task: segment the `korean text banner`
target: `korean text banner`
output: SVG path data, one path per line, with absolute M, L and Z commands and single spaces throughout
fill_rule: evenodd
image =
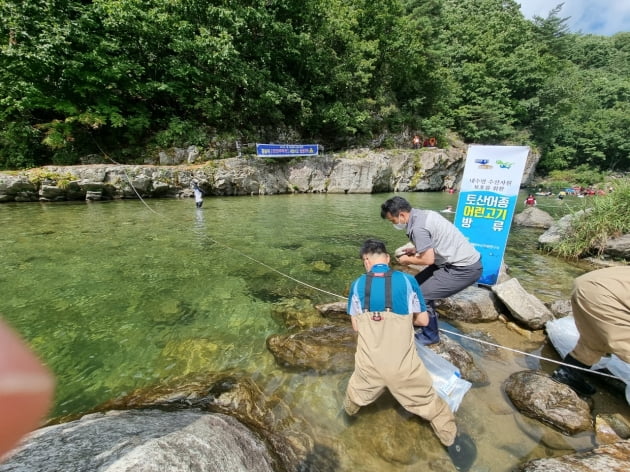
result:
M 298 144 L 294 145 L 280 144 L 256 144 L 256 148 L 257 156 L 262 157 L 285 157 L 308 156 L 318 155 L 318 151 L 319 145 L 315 144 L 310 144 L 304 145 Z
M 468 151 L 454 223 L 482 255 L 483 272 L 478 282 L 482 284 L 493 285 L 497 280 L 506 246 L 512 219 L 518 199 L 518 194 L 530 147 L 522 146 L 493 146 L 471 145 Z

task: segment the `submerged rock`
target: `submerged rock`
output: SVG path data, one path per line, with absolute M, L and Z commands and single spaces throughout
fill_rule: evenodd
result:
M 597 416 L 597 420 L 598 420 L 605 424 L 613 430 L 616 435 L 623 439 L 630 439 L 630 424 L 629 420 L 626 420 L 622 415 L 618 413 L 612 414 L 602 414 Z
M 316 308 L 320 314 L 326 318 L 330 318 L 339 319 L 349 323 L 347 311 L 347 301 L 341 301 L 339 302 L 335 302 L 324 304 L 316 305 Z
M 630 462 L 630 441 L 621 441 L 613 444 L 597 447 L 591 451 L 572 454 L 554 458 L 539 459 L 531 461 L 521 466 L 516 470 L 520 472 L 598 472 L 621 471 L 628 470 L 628 465 Z
M 321 316 L 313 306 L 310 300 L 298 298 L 287 298 L 273 304 L 272 313 L 275 318 L 279 320 L 290 330 L 297 329 L 303 329 L 321 325 Z
M 356 348 L 356 335 L 349 322 L 346 326 L 335 326 L 329 325 L 316 327 L 293 334 L 283 335 L 272 335 L 267 340 L 267 347 L 279 364 L 288 367 L 302 369 L 312 369 L 319 372 L 339 372 L 352 371 L 354 367 L 354 355 Z
M 442 334 L 440 343 L 427 346 L 432 350 L 450 362 L 458 368 L 461 374 L 462 378 L 470 382 L 476 386 L 488 385 L 488 375 L 476 365 L 472 357 L 461 345 Z
M 403 410 L 389 394 L 385 394 L 372 405 L 361 408 L 354 421 L 343 433 L 352 442 L 364 445 L 364 453 L 377 457 L 390 464 L 404 465 L 417 464 L 425 464 L 429 461 L 437 461 L 443 458 L 447 460 L 445 451 L 432 430 L 430 424 Z M 430 470 L 452 470 L 450 468 Z
M 595 432 L 597 444 L 601 445 L 606 444 L 612 444 L 617 442 L 622 439 L 617 433 L 611 425 L 605 419 L 598 415 L 595 420 Z

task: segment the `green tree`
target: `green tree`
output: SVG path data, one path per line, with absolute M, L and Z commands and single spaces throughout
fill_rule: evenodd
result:
M 441 40 L 447 45 L 446 63 L 457 85 L 453 113 L 456 128 L 467 140 L 486 143 L 499 142 L 514 135 L 528 115 L 529 102 L 534 98 L 549 72 L 554 66 L 552 56 L 544 50 L 538 41 L 532 23 L 524 19 L 516 2 L 499 0 L 444 0 L 446 21 Z

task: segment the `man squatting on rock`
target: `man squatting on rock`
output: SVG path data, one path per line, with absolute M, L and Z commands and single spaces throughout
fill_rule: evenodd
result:
M 464 433 L 458 434 L 454 415 L 448 405 L 436 392 L 430 375 L 417 353 L 414 335 L 414 325 L 425 326 L 429 321 L 425 303 L 419 286 L 413 276 L 400 271 L 394 271 L 389 268 L 390 257 L 383 242 L 375 239 L 367 239 L 360 249 L 360 255 L 367 273 L 360 276 L 351 285 L 347 309 L 351 319 L 353 329 L 358 332 L 357 349 L 355 355 L 355 368 L 348 384 L 343 406 L 348 415 L 354 416 L 361 407 L 374 402 L 387 388 L 399 403 L 407 410 L 430 422 L 435 433 L 447 450 L 458 470 L 467 470 L 476 457 L 476 449 L 470 437 Z
M 435 300 L 448 297 L 475 283 L 482 275 L 481 255 L 466 238 L 457 227 L 438 212 L 431 210 L 412 209 L 408 201 L 401 197 L 396 196 L 381 204 L 381 217 L 390 221 L 396 229 L 405 230 L 408 237 L 415 247 L 399 257 L 398 262 L 403 265 L 426 265 L 427 267 L 415 276 L 425 298 L 429 315 L 429 324 L 417 330 L 416 336 L 421 343 L 427 345 L 439 342 L 439 330 L 437 316 L 434 305 Z
M 575 279 L 571 299 L 572 310 L 579 337 L 576 347 L 562 360 L 567 364 L 588 369 L 607 354 L 614 354 L 626 363 L 630 363 L 630 266 L 620 266 L 591 271 Z M 584 379 L 579 370 L 568 366 L 562 366 L 551 375 L 554 379 L 567 385 L 579 394 L 592 396 L 597 390 Z

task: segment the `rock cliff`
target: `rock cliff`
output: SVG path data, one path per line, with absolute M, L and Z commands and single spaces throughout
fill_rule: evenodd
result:
M 192 194 L 190 184 L 195 179 L 206 195 L 224 196 L 299 193 L 379 193 L 390 192 L 437 191 L 447 188 L 457 188 L 464 169 L 466 152 L 465 147 L 454 147 L 447 149 L 355 150 L 337 154 L 326 154 L 313 157 L 292 159 L 234 158 L 208 161 L 202 164 L 184 165 L 132 165 L 98 164 L 75 166 L 48 166 L 16 173 L 0 173 L 0 202 L 87 200 L 134 198 L 186 197 Z M 523 186 L 531 180 L 539 156 L 530 152 L 523 180 Z

